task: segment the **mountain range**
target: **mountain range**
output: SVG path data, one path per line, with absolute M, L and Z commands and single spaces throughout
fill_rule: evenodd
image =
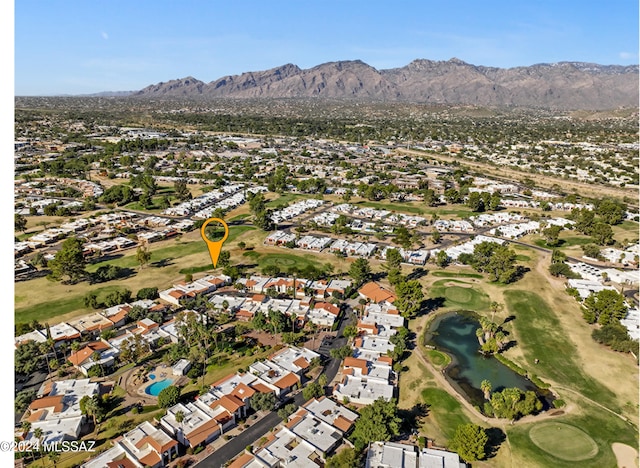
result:
M 599 110 L 623 107 L 638 107 L 639 95 L 639 66 L 602 65 L 580 62 L 562 62 L 504 69 L 492 67 L 478 66 L 454 58 L 447 61 L 416 60 L 401 68 L 379 70 L 359 60 L 328 62 L 305 70 L 290 64 L 263 71 L 248 72 L 232 76 L 225 76 L 208 83 L 189 77 L 151 85 L 130 95 L 142 98 L 189 98 L 198 99 L 231 98 L 249 99 L 262 98 L 319 98 L 462 105 L 495 106 L 515 106 L 556 109 L 578 109 Z

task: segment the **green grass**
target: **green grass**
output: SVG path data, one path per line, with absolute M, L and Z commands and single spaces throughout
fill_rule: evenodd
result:
M 44 302 L 30 307 L 22 308 L 16 308 L 14 312 L 15 323 L 19 323 L 30 322 L 37 319 L 41 323 L 52 317 L 64 314 L 74 310 L 84 309 L 83 295 L 79 295 L 57 300 Z M 107 294 L 116 290 L 121 290 L 125 288 L 115 285 L 92 289 L 87 289 L 87 292 L 92 291 L 98 293 L 98 300 L 100 300 Z M 131 291 L 134 293 L 137 291 Z
M 522 254 L 518 254 L 517 256 L 516 254 L 516 260 L 521 262 L 530 261 L 531 259 L 531 257 Z
M 462 410 L 462 405 L 452 396 L 443 390 L 435 388 L 426 388 L 421 392 L 423 400 L 429 407 L 429 417 L 433 416 L 446 438 L 450 440 L 456 430 L 457 426 L 471 422 Z
M 549 246 L 544 239 L 538 239 L 534 241 L 534 244 L 540 247 L 548 249 L 563 248 L 569 247 L 589 244 L 594 242 L 592 238 L 588 237 L 568 237 L 566 238 L 560 238 L 560 243 L 556 246 Z
M 245 257 L 249 258 L 256 259 L 260 258 L 262 254 L 259 253 L 259 252 L 251 250 L 252 251 L 249 251 L 243 252 L 242 256 Z
M 445 271 L 440 270 L 436 271 L 430 272 L 430 275 L 438 277 L 454 278 L 458 277 L 465 278 L 474 278 L 481 279 L 484 277 L 480 274 L 476 273 L 456 273 Z
M 430 293 L 430 297 L 434 298 L 441 297 L 445 299 L 444 307 L 477 311 L 488 310 L 490 304 L 490 300 L 488 295 L 474 288 L 469 287 L 451 286 L 444 285 L 452 282 L 465 283 L 462 281 L 457 281 L 453 279 L 436 281 L 432 286 Z
M 391 211 L 408 213 L 415 214 L 424 214 L 427 212 L 423 208 L 409 204 L 411 202 L 403 203 L 396 203 L 388 202 L 390 203 L 378 202 L 363 202 L 365 201 L 356 203 L 356 205 L 369 207 L 381 210 L 386 210 Z
M 281 253 L 277 254 L 268 254 L 258 257 L 258 263 L 260 268 L 263 268 L 269 265 L 275 265 L 282 271 L 286 271 L 290 268 L 295 266 L 299 269 L 303 269 L 309 266 L 311 266 L 322 269 L 324 265 L 313 257 L 311 256 L 305 256 L 286 253 Z
M 239 221 L 246 219 L 250 217 L 250 214 L 246 213 L 242 214 L 240 214 L 235 216 L 229 220 L 228 221 L 228 222 Z
M 534 292 L 522 290 L 505 290 L 504 295 L 508 310 L 517 317 L 512 322 L 519 338 L 523 343 L 522 350 L 527 361 L 532 364 L 535 359 L 539 359 L 536 369 L 538 374 L 543 378 L 547 377 L 561 384 L 576 390 L 616 412 L 620 412 L 620 406 L 613 392 L 585 374 L 580 367 L 576 346 L 567 336 L 555 314 L 541 297 Z
M 533 443 L 540 449 L 556 457 L 566 461 L 582 461 L 591 459 L 595 457 L 599 451 L 596 442 L 587 434 L 580 429 L 567 424 L 556 422 L 548 422 L 539 424 L 530 427 L 529 436 Z
M 433 349 L 427 351 L 427 355 L 431 362 L 436 366 L 442 368 L 447 366 L 451 361 L 450 356 L 437 350 Z
M 561 418 L 562 423 L 578 429 L 585 434 L 580 437 L 584 443 L 587 436 L 594 441 L 599 452 L 588 460 L 583 460 L 578 463 L 561 459 L 538 447 L 530 437 L 531 429 L 539 425 L 557 424 L 546 421 L 524 425 L 508 426 L 507 433 L 513 452 L 525 460 L 520 460 L 520 466 L 551 466 L 561 468 L 571 468 L 577 466 L 589 468 L 609 467 L 613 468 L 617 466 L 616 458 L 611 448 L 611 443 L 618 442 L 637 447 L 637 429 L 617 417 L 583 400 L 579 403 L 584 415 L 566 415 Z M 551 442 L 553 450 L 563 450 L 568 451 L 577 441 L 573 438 L 559 437 L 556 443 Z M 537 432 L 534 428 L 534 439 Z M 568 455 L 561 452 L 557 455 Z M 551 427 L 549 431 L 555 431 Z
M 210 270 L 214 270 L 212 264 L 207 264 L 209 265 L 195 266 L 181 269 L 179 272 L 181 274 L 191 274 L 198 273 Z
M 462 218 L 471 215 L 472 213 L 471 209 L 466 207 L 460 206 L 460 208 L 454 209 L 432 208 L 426 210 L 424 214 L 437 214 L 438 216 L 442 216 L 453 215 Z
M 201 252 L 207 252 L 206 244 L 201 240 L 196 241 L 182 242 L 178 242 L 174 245 L 154 249 L 153 244 L 150 244 L 149 249 L 151 253 L 151 264 L 167 259 L 176 258 Z M 135 250 L 131 250 L 127 255 L 116 259 L 97 263 L 88 266 L 87 271 L 92 272 L 96 271 L 100 266 L 107 265 L 113 265 L 121 267 L 136 268 L 139 266 L 135 254 Z M 229 236 L 225 243 L 231 242 L 246 232 L 255 230 L 256 228 L 252 226 L 229 226 Z
M 268 208 L 277 209 L 281 207 L 285 207 L 294 202 L 303 199 L 313 198 L 313 195 L 309 194 L 302 194 L 286 193 L 273 200 L 266 202 L 266 207 Z

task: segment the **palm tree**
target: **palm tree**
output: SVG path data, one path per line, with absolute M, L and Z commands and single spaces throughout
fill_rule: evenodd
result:
M 60 458 L 60 452 L 55 451 L 51 451 L 47 454 L 48 458 L 52 461 L 54 467 L 56 467 L 58 462 Z
M 85 408 L 86 414 L 92 417 L 94 425 L 94 434 L 97 429 L 97 417 L 99 416 L 100 410 L 99 404 L 96 398 L 91 398 L 85 403 Z
M 490 381 L 485 379 L 481 383 L 481 389 L 484 393 L 484 397 L 486 400 L 490 400 L 490 397 L 492 386 Z
M 51 373 L 51 368 L 49 358 L 49 347 L 48 345 L 45 341 L 44 343 L 40 343 L 38 347 L 40 351 L 45 357 L 47 365 L 48 370 L 47 379 Z
M 41 439 L 43 435 L 43 431 L 42 428 L 38 427 L 37 426 L 33 432 L 34 437 L 38 440 L 38 446 L 40 446 Z
M 69 348 L 69 345 L 65 342 L 63 342 L 60 347 L 62 352 L 63 352 L 63 355 L 65 363 L 66 363 L 67 359 L 67 352 Z
M 94 363 L 99 366 L 101 372 L 101 376 L 104 376 L 104 371 L 101 364 L 100 365 L 101 357 L 101 353 L 97 350 L 92 353 L 91 358 Z
M 25 439 L 31 429 L 32 425 L 30 421 L 25 420 L 21 422 L 22 438 Z M 35 457 L 34 453 L 31 453 L 32 458 Z M 27 456 L 26 454 L 25 457 Z
M 32 425 L 30 421 L 25 420 L 21 422 L 21 430 L 22 430 L 24 434 L 28 434 L 28 433 L 30 430 Z
M 490 308 L 492 312 L 492 323 L 494 320 L 495 313 L 500 312 L 504 309 L 504 305 L 496 301 L 492 301 L 490 305 Z
M 478 328 L 477 330 L 476 328 L 476 335 L 478 339 L 481 346 L 484 344 L 484 332 L 482 328 Z
M 175 413 L 175 419 L 178 424 L 180 424 L 181 433 L 183 431 L 183 427 L 182 424 L 184 420 L 185 416 L 184 412 L 181 410 L 180 410 Z
M 504 347 L 506 343 L 507 339 L 506 334 L 502 331 L 498 331 L 495 335 L 495 339 L 497 343 L 499 349 L 502 350 Z

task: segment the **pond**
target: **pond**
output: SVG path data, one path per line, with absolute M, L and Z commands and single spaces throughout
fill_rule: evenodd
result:
M 427 333 L 425 343 L 450 355 L 453 360 L 444 372 L 449 380 L 459 392 L 475 405 L 482 407 L 485 401 L 481 387 L 481 383 L 484 379 L 491 381 L 492 391 L 500 391 L 506 388 L 516 387 L 524 391 L 534 390 L 547 409 L 551 401 L 551 395 L 549 391 L 540 389 L 529 380 L 510 369 L 492 356 L 485 356 L 479 352 L 480 345 L 475 330 L 481 326 L 473 312 L 460 311 L 453 313 L 448 313 L 434 319 Z

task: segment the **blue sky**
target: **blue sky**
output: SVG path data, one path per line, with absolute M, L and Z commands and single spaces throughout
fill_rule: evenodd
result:
M 583 1 L 569 0 L 504 1 L 500 0 L 341 1 L 327 0 L 316 2 L 272 0 L 245 0 L 238 2 L 210 0 L 108 0 L 17 0 L 15 4 L 15 95 L 79 94 L 106 91 L 137 90 L 154 83 L 190 76 L 208 83 L 222 76 L 270 68 L 289 63 L 308 68 L 327 61 L 359 59 L 379 69 L 403 66 L 417 58 L 444 60 L 456 57 L 473 64 L 502 67 L 524 66 L 542 62 L 581 61 L 605 64 L 638 64 L 638 0 Z

